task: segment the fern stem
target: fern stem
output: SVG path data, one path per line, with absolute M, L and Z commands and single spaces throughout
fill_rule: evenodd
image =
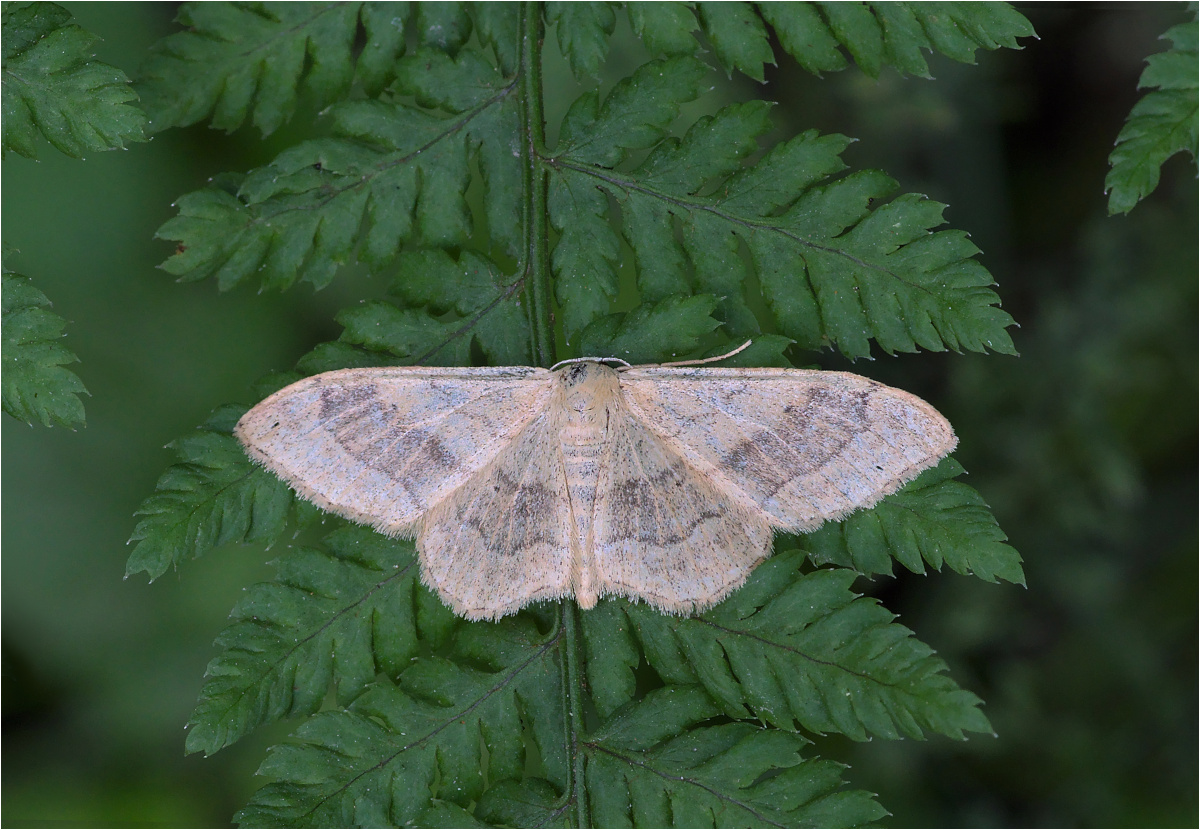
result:
M 584 683 L 581 665 L 580 610 L 573 600 L 565 600 L 561 602 L 564 636 L 563 652 L 565 656 L 567 707 L 570 773 L 570 796 L 569 813 L 571 827 L 590 827 L 589 812 L 581 738 L 585 725 L 582 701 Z
M 527 2 L 522 4 L 520 25 L 521 39 L 520 97 L 523 134 L 523 168 L 525 259 L 526 294 L 529 298 L 534 358 L 539 365 L 547 367 L 556 362 L 552 316 L 548 236 L 547 171 L 542 162 L 545 140 L 541 69 L 541 51 L 544 34 L 541 3 Z M 560 623 L 563 633 L 561 670 L 565 680 L 566 694 L 565 711 L 569 769 L 567 790 L 569 825 L 585 828 L 589 814 L 584 775 L 584 758 L 580 745 L 580 737 L 585 727 L 582 698 L 583 682 L 580 655 L 579 610 L 573 601 L 560 602 Z
M 541 3 L 522 3 L 521 18 L 521 43 L 520 93 L 522 125 L 525 139 L 522 149 L 524 205 L 523 227 L 526 241 L 524 272 L 530 306 L 534 359 L 537 364 L 546 367 L 556 362 L 552 316 L 548 237 L 547 172 L 542 163 L 542 151 L 545 145 L 545 132 L 542 94 L 541 51 L 544 34 Z

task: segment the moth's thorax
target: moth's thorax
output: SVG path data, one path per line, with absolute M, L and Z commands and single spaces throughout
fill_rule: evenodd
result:
M 619 381 L 617 371 L 606 365 L 596 362 L 587 361 L 568 365 L 556 373 L 564 394 L 566 407 L 569 412 L 584 415 L 603 409 L 607 402 L 619 393 Z
M 562 397 L 562 422 L 560 438 L 567 463 L 593 459 L 603 444 L 609 427 L 611 408 L 619 406 L 620 392 L 617 372 L 601 363 L 583 362 L 567 366 L 557 373 Z

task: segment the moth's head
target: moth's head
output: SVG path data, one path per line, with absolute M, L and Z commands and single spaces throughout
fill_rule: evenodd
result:
M 616 388 L 618 376 L 615 369 L 597 361 L 587 360 L 568 364 L 557 371 L 558 379 L 566 395 L 568 407 L 579 411 L 587 410 L 595 406 L 598 398 L 605 392 Z

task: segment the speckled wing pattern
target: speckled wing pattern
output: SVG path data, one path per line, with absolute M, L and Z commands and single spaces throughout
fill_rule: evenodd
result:
M 623 407 L 610 418 L 610 431 L 598 477 L 593 540 L 595 566 L 600 592 L 642 599 L 662 610 L 680 614 L 701 610 L 718 601 L 744 582 L 754 566 L 769 555 L 774 536 L 762 512 L 722 491 L 712 478 L 693 465 Z
M 330 511 L 393 536 L 413 534 L 417 520 L 487 466 L 545 406 L 554 388 L 553 374 L 544 369 L 518 368 L 445 369 L 416 367 L 337 370 L 308 378 L 278 391 L 245 414 L 234 431 L 253 459 L 288 482 L 301 496 Z
M 850 373 L 788 369 L 644 368 L 621 373 L 622 391 L 633 415 L 657 434 L 696 469 L 711 477 L 719 490 L 742 497 L 763 513 L 771 526 L 792 531 L 808 531 L 863 507 L 870 507 L 952 451 L 957 442 L 949 423 L 932 406 L 911 394 Z
M 462 369 L 398 368 L 341 370 L 308 378 L 276 393 L 249 411 L 234 430 L 252 458 L 288 481 L 304 499 L 392 536 L 415 536 L 424 580 L 457 613 L 470 619 L 497 619 L 537 600 L 572 596 L 586 609 L 608 594 L 624 595 L 672 613 L 703 611 L 739 587 L 771 550 L 773 527 L 802 532 L 877 502 L 953 450 L 955 439 L 949 424 L 930 405 L 909 394 L 852 374 L 784 369 L 640 368 L 618 371 L 599 361 L 583 361 L 552 371 L 525 367 Z
M 574 527 L 566 473 L 558 447 L 562 410 L 553 404 L 543 409 L 488 465 L 437 506 L 423 519 L 417 541 L 425 581 L 459 614 L 470 619 L 493 619 L 512 613 L 530 602 L 573 595 L 574 564 L 580 559 L 579 542 Z

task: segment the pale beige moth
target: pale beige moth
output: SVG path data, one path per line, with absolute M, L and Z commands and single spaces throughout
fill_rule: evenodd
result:
M 607 594 L 642 600 L 667 613 L 688 614 L 708 608 L 733 592 L 771 551 L 775 529 L 800 533 L 874 505 L 947 455 L 957 443 L 950 425 L 931 405 L 908 393 L 850 373 L 770 368 L 620 367 L 588 358 L 552 370 L 531 367 L 346 369 L 313 376 L 280 390 L 247 412 L 235 429 L 251 458 L 288 482 L 299 495 L 324 509 L 392 536 L 415 538 L 423 580 L 458 614 L 472 620 L 501 618 L 534 601 L 572 597 L 585 609 Z

